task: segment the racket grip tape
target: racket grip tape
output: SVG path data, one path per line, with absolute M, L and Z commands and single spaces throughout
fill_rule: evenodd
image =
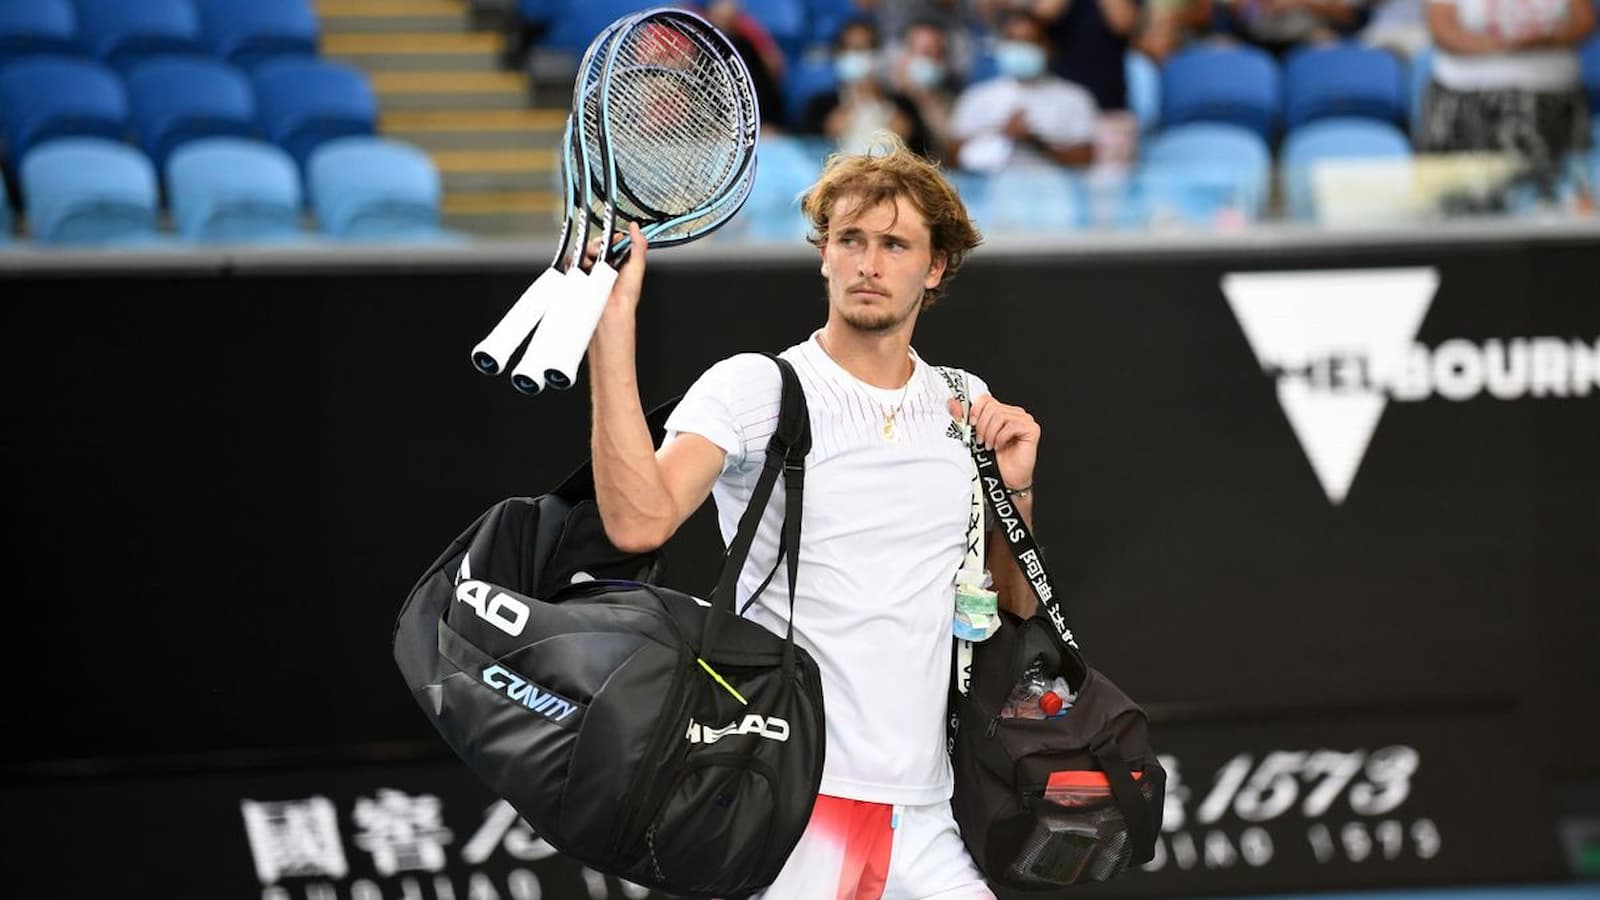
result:
M 548 269 L 533 281 L 490 333 L 472 350 L 471 359 L 476 370 L 488 375 L 497 375 L 505 369 L 516 350 L 537 326 L 546 313 L 564 274 L 552 267 Z
M 618 272 L 604 261 L 596 261 L 588 274 L 581 292 L 575 292 L 564 305 L 557 321 L 546 324 L 556 326 L 551 330 L 548 356 L 541 356 L 545 360 L 544 381 L 549 388 L 569 389 L 576 381 L 578 369 L 605 308 L 612 288 L 618 277 Z
M 536 395 L 546 388 L 546 370 L 550 364 L 559 334 L 563 329 L 562 320 L 571 316 L 573 304 L 585 294 L 589 277 L 580 267 L 571 267 L 551 284 L 548 309 L 538 328 L 529 340 L 521 358 L 511 374 L 512 385 L 524 394 Z

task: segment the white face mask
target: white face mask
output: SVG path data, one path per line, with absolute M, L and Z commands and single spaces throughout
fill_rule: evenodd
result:
M 912 56 L 907 63 L 906 76 L 912 84 L 921 88 L 934 88 L 943 82 L 946 76 L 946 71 L 944 66 L 936 60 L 923 56 Z
M 854 84 L 866 78 L 872 73 L 876 60 L 875 52 L 866 50 L 853 50 L 840 53 L 835 60 L 835 73 L 842 84 Z
M 995 58 L 998 69 L 1004 75 L 1023 81 L 1031 80 L 1043 74 L 1047 61 L 1045 51 L 1035 44 L 1019 41 L 999 41 L 995 50 Z

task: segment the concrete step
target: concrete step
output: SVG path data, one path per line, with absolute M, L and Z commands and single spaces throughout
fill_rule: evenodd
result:
M 485 33 L 440 33 L 420 32 L 364 33 L 324 34 L 321 51 L 325 56 L 352 64 L 371 72 L 441 70 L 490 72 L 499 70 L 504 48 L 504 39 L 500 35 Z
M 371 83 L 384 113 L 396 111 L 483 109 L 503 110 L 526 109 L 528 104 L 527 86 L 522 74 L 509 72 L 444 71 L 426 71 L 375 72 L 371 74 Z
M 429 110 L 388 112 L 381 117 L 380 130 L 385 134 L 421 147 L 428 151 L 481 150 L 510 150 L 557 146 L 565 120 L 565 110 L 493 109 L 483 110 L 465 109 L 461 110 Z
M 504 150 L 469 150 L 437 151 L 430 154 L 441 175 L 447 193 L 501 191 L 549 191 L 555 189 L 554 153 L 549 148 L 523 148 Z
M 548 191 L 484 191 L 450 193 L 445 196 L 442 209 L 444 224 L 448 227 L 486 236 L 529 235 L 554 237 L 559 231 L 555 195 Z
M 315 7 L 324 36 L 346 32 L 447 32 L 468 30 L 472 18 L 466 4 L 449 0 L 319 0 Z

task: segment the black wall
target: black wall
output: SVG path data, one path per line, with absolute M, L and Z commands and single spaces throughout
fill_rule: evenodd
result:
M 1416 340 L 1424 346 L 1546 336 L 1597 344 L 1597 245 L 1553 240 L 1450 247 L 1049 258 L 981 253 L 917 329 L 922 356 L 970 368 L 1044 424 L 1036 529 L 1069 596 L 1068 608 L 1087 653 L 1156 714 L 1206 764 L 1184 772 L 1201 794 L 1234 745 L 1255 752 L 1404 742 L 1439 745 L 1438 770 L 1470 772 L 1463 720 L 1510 731 L 1538 825 L 1525 850 L 1497 871 L 1472 852 L 1454 868 L 1331 877 L 1317 883 L 1390 883 L 1558 876 L 1552 793 L 1566 783 L 1600 778 L 1600 652 L 1600 383 L 1583 396 L 1389 402 L 1344 503 L 1327 499 L 1218 283 L 1225 273 L 1433 265 L 1442 279 Z M 440 750 L 389 660 L 390 625 L 415 576 L 470 519 L 500 496 L 542 492 L 587 454 L 587 398 L 582 390 L 530 399 L 472 371 L 466 353 L 526 283 L 527 273 L 441 266 L 290 273 L 0 273 L 8 410 L 2 454 L 13 530 L 4 552 L 13 581 L 10 718 L 26 730 L 1 750 L 14 782 L 38 793 L 69 771 L 206 772 L 393 755 L 426 759 Z M 743 349 L 782 349 L 818 327 L 825 313 L 814 263 L 800 258 L 760 264 L 674 262 L 665 252 L 651 271 L 641 325 L 641 377 L 648 403 L 678 394 L 712 361 Z M 708 590 L 717 546 L 704 514 L 680 536 L 672 584 Z M 1217 883 L 1218 887 L 1296 887 L 1293 876 Z

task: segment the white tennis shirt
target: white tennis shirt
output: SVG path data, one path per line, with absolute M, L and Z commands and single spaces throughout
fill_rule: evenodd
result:
M 950 434 L 949 389 L 936 371 L 913 352 L 914 369 L 895 420 L 897 441 L 883 438 L 884 413 L 900 404 L 903 391 L 874 388 L 849 375 L 824 352 L 815 336 L 779 354 L 794 365 L 808 404 L 813 444 L 806 465 L 799 574 L 795 610 L 796 639 L 819 663 L 825 694 L 827 746 L 821 793 L 884 804 L 923 805 L 949 799 L 952 785 L 944 732 L 952 647 L 953 577 L 964 553 L 973 463 L 964 445 Z M 682 433 L 700 434 L 726 452 L 724 470 L 712 490 L 724 543 L 730 542 L 763 466 L 766 445 L 776 427 L 782 381 L 776 365 L 758 354 L 740 354 L 717 363 L 692 386 L 667 423 L 669 441 Z M 740 608 L 773 567 L 785 503 L 781 478 L 763 519 L 737 589 Z M 786 566 L 746 614 L 781 635 L 788 617 Z M 971 396 L 988 393 L 986 385 L 974 376 Z

